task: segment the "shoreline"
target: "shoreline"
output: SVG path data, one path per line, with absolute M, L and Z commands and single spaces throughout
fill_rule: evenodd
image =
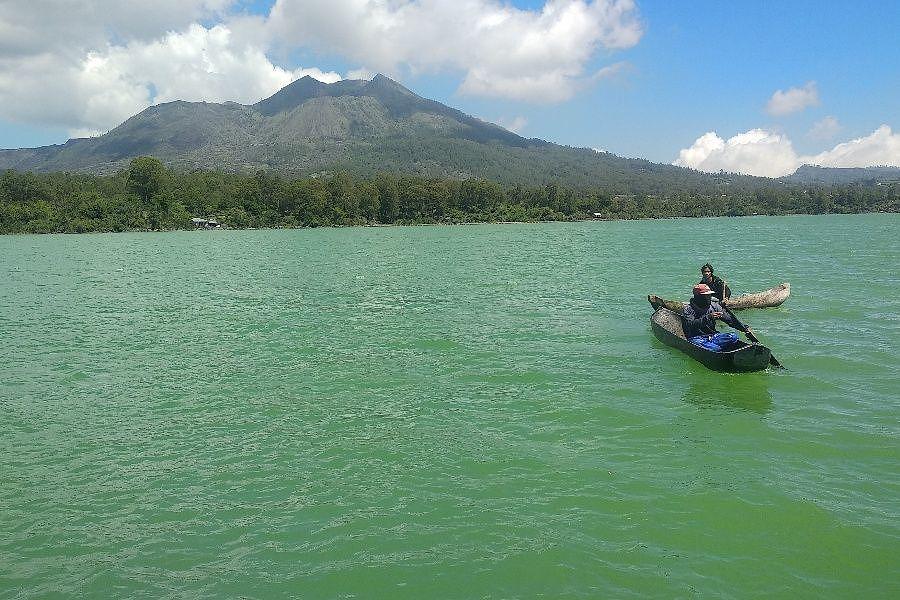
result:
M 265 231 L 288 230 L 373 228 L 457 226 L 500 225 L 529 225 L 551 223 L 591 223 L 666 220 L 736 219 L 743 218 L 772 217 L 827 216 L 878 215 L 900 214 L 895 212 L 871 211 L 867 212 L 839 213 L 795 213 L 776 215 L 762 214 L 740 215 L 680 216 L 621 218 L 597 218 L 557 220 L 517 221 L 470 221 L 448 222 L 406 223 L 380 223 L 345 225 L 297 226 L 273 227 L 224 227 L 216 229 L 193 228 L 187 229 L 164 229 L 160 230 L 142 229 L 134 229 L 119 231 L 58 232 L 49 232 L 35 233 L 31 232 L 1 233 L 0 237 L 14 236 L 83 235 L 142 233 L 207 232 L 242 231 Z

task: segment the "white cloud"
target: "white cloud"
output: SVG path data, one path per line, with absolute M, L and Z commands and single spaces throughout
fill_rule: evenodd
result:
M 754 129 L 724 140 L 714 132 L 709 132 L 698 138 L 690 148 L 681 150 L 674 164 L 709 172 L 728 171 L 768 177 L 777 177 L 793 172 L 799 165 L 797 156 L 789 139 L 782 135 L 760 129 Z
M 883 125 L 870 135 L 839 144 L 832 149 L 816 155 L 802 156 L 796 153 L 790 140 L 785 135 L 760 129 L 754 129 L 725 140 L 712 131 L 698 138 L 691 147 L 681 150 L 673 164 L 708 172 L 728 171 L 767 177 L 779 177 L 793 173 L 801 164 L 811 164 L 829 167 L 861 167 L 885 165 L 900 167 L 900 134 L 894 134 L 888 125 Z
M 815 81 L 810 81 L 801 88 L 794 87 L 785 91 L 781 90 L 775 91 L 767 104 L 766 111 L 773 116 L 782 116 L 801 111 L 811 106 L 819 105 L 819 100 L 817 87 Z
M 138 40 L 120 46 L 108 45 L 101 50 L 88 52 L 78 63 L 70 64 L 49 53 L 16 61 L 10 70 L 0 74 L 0 116 L 18 121 L 52 123 L 68 128 L 73 136 L 88 135 L 108 130 L 151 104 L 179 99 L 191 101 L 232 101 L 252 103 L 270 95 L 296 78 L 309 75 L 328 83 L 342 79 L 337 73 L 325 72 L 315 68 L 286 70 L 272 64 L 261 48 L 236 40 L 228 27 L 221 25 L 209 28 L 194 24 L 181 32 L 171 32 L 159 39 L 147 42 Z
M 84 0 L 77 2 L 0 2 L 0 119 L 66 128 L 73 136 L 91 135 L 108 130 L 152 103 L 178 99 L 191 100 L 255 102 L 297 78 L 307 74 L 327 82 L 339 81 L 340 75 L 314 68 L 285 69 L 275 65 L 267 56 L 269 35 L 263 18 L 228 13 L 235 0 L 157 0 L 141 3 L 112 0 Z M 197 22 L 201 20 L 220 23 L 206 28 Z
M 629 68 L 631 65 L 625 61 L 606 66 L 595 72 L 590 78 L 593 81 L 597 81 L 604 79 L 612 78 Z
M 514 133 L 520 134 L 528 124 L 528 120 L 522 116 L 517 116 L 510 119 L 505 117 L 497 118 L 497 124 Z
M 140 3 L 105 0 L 38 2 L 0 2 L 0 119 L 65 128 L 75 135 L 90 135 L 107 130 L 152 103 L 174 99 L 253 102 L 273 92 L 294 78 L 307 74 L 331 83 L 340 75 L 313 68 L 288 70 L 275 64 L 272 55 L 287 61 L 297 48 L 336 53 L 360 66 L 347 74 L 353 78 L 370 78 L 376 70 L 390 73 L 450 70 L 463 74 L 463 93 L 549 102 L 567 99 L 581 87 L 621 71 L 623 62 L 597 69 L 590 66 L 597 53 L 634 46 L 643 34 L 634 0 L 548 0 L 540 9 L 522 10 L 503 0 L 277 0 L 268 17 L 236 12 L 237 0 L 162 0 Z
M 498 0 L 462 0 L 458 2 L 430 0 L 278 0 L 267 21 L 272 35 L 283 43 L 312 45 L 320 50 L 336 53 L 383 72 L 396 74 L 405 68 L 414 71 L 458 70 L 465 74 L 460 92 L 484 96 L 496 96 L 542 102 L 557 102 L 571 97 L 580 86 L 610 73 L 602 70 L 597 74 L 587 73 L 588 64 L 599 49 L 612 50 L 631 47 L 638 42 L 643 32 L 633 0 L 549 0 L 541 10 L 523 10 Z
M 208 29 L 194 23 L 184 32 L 167 34 L 164 38 L 148 43 L 133 43 L 126 47 L 111 47 L 102 58 L 107 76 L 117 76 L 124 84 L 133 83 L 145 86 L 152 83 L 157 91 L 155 102 L 163 102 L 179 99 L 185 100 L 218 102 L 229 100 L 245 103 L 252 103 L 275 92 L 298 77 L 309 75 L 329 83 L 342 79 L 337 73 L 326 73 L 316 68 L 288 71 L 271 63 L 261 48 L 242 44 L 232 39 L 232 33 L 228 27 L 220 25 Z
M 886 124 L 881 126 L 868 136 L 851 140 L 837 145 L 832 149 L 803 160 L 808 163 L 828 167 L 900 166 L 900 133 L 893 133 L 891 128 Z
M 0 58 L 66 53 L 79 57 L 88 51 L 102 49 L 110 40 L 122 45 L 133 40 L 151 41 L 170 31 L 181 30 L 199 20 L 221 16 L 235 0 L 154 0 L 150 2 L 124 2 L 120 0 L 93 0 L 67 1 L 57 0 L 38 2 L 0 2 Z
M 347 75 L 347 79 L 354 80 L 372 80 L 376 74 L 376 73 L 364 67 L 362 67 L 357 69 L 348 71 Z
M 814 123 L 807 135 L 812 139 L 823 141 L 832 139 L 841 129 L 841 125 L 835 117 L 831 116 L 827 116 L 822 119 Z

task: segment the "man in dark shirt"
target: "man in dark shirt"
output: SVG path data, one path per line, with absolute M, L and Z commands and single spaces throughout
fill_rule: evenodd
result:
M 721 305 L 713 296 L 713 291 L 706 283 L 699 283 L 693 287 L 693 298 L 685 305 L 683 313 L 683 326 L 685 335 L 690 342 L 714 351 L 728 350 L 739 340 L 737 335 L 733 333 L 719 333 L 716 328 L 716 321 L 719 320 L 740 331 L 753 331 L 748 328 L 744 330 L 738 323 Z
M 731 291 L 724 280 L 714 275 L 714 270 L 711 264 L 707 263 L 702 266 L 700 270 L 702 279 L 700 283 L 703 283 L 709 286 L 713 291 L 715 297 L 722 301 L 730 297 L 731 295 Z

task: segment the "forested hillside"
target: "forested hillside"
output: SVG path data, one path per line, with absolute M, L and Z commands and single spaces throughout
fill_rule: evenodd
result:
M 755 188 L 712 183 L 703 188 L 681 187 L 649 194 L 638 185 L 632 193 L 614 193 L 602 185 L 592 189 L 553 183 L 540 186 L 507 185 L 482 179 L 431 178 L 380 173 L 365 178 L 342 172 L 320 177 L 289 178 L 262 171 L 249 175 L 212 171 L 172 172 L 154 157 L 132 159 L 127 170 L 108 176 L 68 173 L 34 174 L 7 170 L 0 175 L 0 233 L 31 233 L 185 229 L 192 227 L 191 217 L 213 217 L 231 228 L 385 224 L 450 223 L 477 221 L 517 221 L 570 220 L 596 217 L 622 219 L 663 217 L 811 213 L 897 212 L 900 207 L 900 184 L 876 185 L 810 186 L 779 184 Z

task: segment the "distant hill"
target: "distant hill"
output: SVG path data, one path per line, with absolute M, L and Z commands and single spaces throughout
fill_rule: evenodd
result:
M 803 165 L 792 174 L 781 179 L 788 182 L 802 184 L 815 184 L 838 185 L 853 183 L 894 183 L 900 181 L 900 168 L 896 167 L 837 168 L 829 168 L 810 165 Z
M 171 169 L 185 171 L 201 169 L 248 173 L 266 169 L 286 176 L 306 176 L 343 170 L 365 177 L 379 171 L 432 177 L 483 178 L 506 184 L 539 185 L 559 181 L 575 187 L 590 187 L 616 193 L 658 194 L 681 190 L 715 192 L 724 185 L 771 186 L 774 181 L 731 174 L 710 175 L 687 169 L 554 144 L 538 139 L 527 139 L 432 100 L 422 98 L 391 79 L 378 74 L 373 80 L 345 80 L 330 85 L 305 76 L 254 105 L 175 101 L 150 107 L 97 138 L 68 140 L 65 144 L 30 149 L 0 150 L 0 168 L 43 172 L 64 171 L 107 174 L 123 169 L 135 156 L 150 155 L 158 157 Z

